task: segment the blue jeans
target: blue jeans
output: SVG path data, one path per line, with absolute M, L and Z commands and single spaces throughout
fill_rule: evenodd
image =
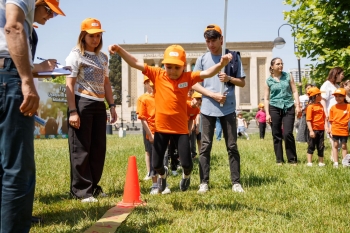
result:
M 218 117 L 216 120 L 216 126 L 215 124 L 216 132 L 215 130 L 216 134 L 216 140 L 220 141 L 221 140 L 222 132 L 222 127 L 220 121 L 220 120 Z
M 0 180 L 1 196 L 0 200 L 1 208 L 0 233 L 18 233 L 29 232 L 31 225 L 31 218 L 33 205 L 35 185 L 34 139 L 34 118 L 25 116 L 20 112 L 19 107 L 23 101 L 23 97 L 21 87 L 21 80 L 11 60 L 5 60 L 5 68 L 0 69 L 0 154 L 1 158 L 0 163 Z

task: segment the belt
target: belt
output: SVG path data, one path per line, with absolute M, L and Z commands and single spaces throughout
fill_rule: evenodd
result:
M 16 68 L 15 64 L 11 58 L 0 58 L 0 69 L 4 69 L 5 68 L 9 65 L 10 65 L 10 68 Z

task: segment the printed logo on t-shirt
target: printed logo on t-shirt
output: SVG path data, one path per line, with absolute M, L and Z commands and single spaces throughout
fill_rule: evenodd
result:
M 184 88 L 188 87 L 188 84 L 189 83 L 186 82 L 178 84 L 178 88 Z

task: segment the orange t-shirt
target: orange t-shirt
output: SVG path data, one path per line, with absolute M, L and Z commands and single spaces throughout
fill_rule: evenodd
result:
M 200 113 L 200 109 L 197 106 L 193 107 L 191 105 L 191 101 L 187 101 L 187 112 L 188 120 L 195 120 L 196 116 Z
M 139 114 L 140 105 L 142 101 L 142 99 L 146 96 L 150 94 L 147 92 L 145 93 L 140 96 L 139 97 L 137 100 L 136 114 Z
M 325 120 L 326 118 L 323 107 L 320 103 L 314 103 L 316 104 L 311 104 L 307 106 L 306 113 L 306 119 L 307 121 L 311 121 L 312 129 L 315 130 L 324 130 Z
M 143 74 L 147 76 L 154 84 L 154 92 L 156 109 L 155 122 L 156 132 L 178 134 L 188 134 L 188 127 L 187 106 L 186 102 L 188 92 L 195 83 L 202 81 L 200 77 L 200 71 L 194 72 L 184 72 L 177 80 L 173 80 L 168 77 L 166 71 L 158 67 L 152 67 L 145 64 Z
M 341 136 L 348 136 L 348 123 L 350 119 L 350 105 L 345 103 L 343 104 L 337 104 L 331 107 L 329 117 L 329 121 L 331 124 L 331 129 L 332 135 Z
M 141 120 L 146 120 L 146 121 L 151 132 L 152 132 L 153 135 L 155 131 L 155 100 L 153 95 L 149 94 L 145 95 L 144 95 L 142 99 L 140 101 L 139 107 L 138 118 Z M 148 139 L 148 135 L 146 135 L 147 140 Z

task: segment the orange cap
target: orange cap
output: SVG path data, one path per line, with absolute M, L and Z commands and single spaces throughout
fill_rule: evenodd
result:
M 66 16 L 65 15 L 61 9 L 59 7 L 59 0 L 45 0 L 45 3 L 49 6 L 52 11 L 60 15 Z
M 152 81 L 146 76 L 144 76 L 144 85 L 146 81 L 149 81 L 149 85 L 153 86 L 154 85 Z
M 324 93 L 322 92 L 316 87 L 312 87 L 308 89 L 307 93 L 309 97 L 311 97 L 321 93 Z
M 211 24 L 207 26 L 204 31 L 205 32 L 209 30 L 214 30 L 218 32 L 218 34 L 219 32 L 221 36 L 222 34 L 221 28 L 217 25 L 213 24 Z
M 171 45 L 165 50 L 164 55 L 164 59 L 162 62 L 162 64 L 174 64 L 182 66 L 186 63 L 186 54 L 184 49 L 179 45 Z
M 192 98 L 202 98 L 202 94 L 199 93 L 195 91 L 192 95 Z
M 94 18 L 86 18 L 81 24 L 81 31 L 85 31 L 90 34 L 92 34 L 100 32 L 104 32 L 105 31 L 101 29 L 101 25 L 100 21 Z
M 264 106 L 264 104 L 263 103 L 259 103 L 258 108 L 263 108 Z
M 344 88 L 339 88 L 332 94 L 334 95 L 338 95 L 336 94 L 346 96 L 346 92 Z

